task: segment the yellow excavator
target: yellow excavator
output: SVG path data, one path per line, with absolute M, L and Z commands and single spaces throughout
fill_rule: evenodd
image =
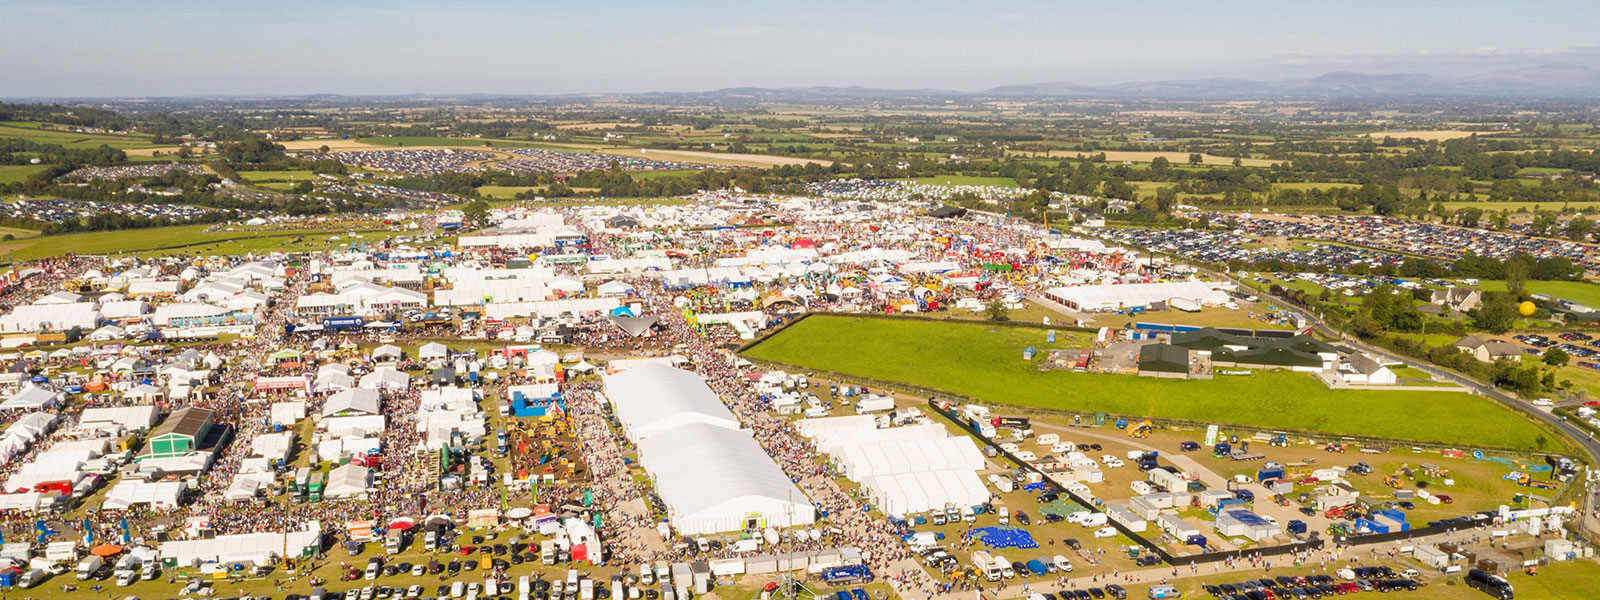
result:
M 1153 430 L 1153 425 L 1149 420 L 1128 427 L 1127 431 L 1130 438 L 1145 438 L 1149 436 Z

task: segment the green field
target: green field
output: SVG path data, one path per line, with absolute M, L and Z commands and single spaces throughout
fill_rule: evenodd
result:
M 965 323 L 825 316 L 808 318 L 747 351 L 754 358 L 940 389 L 988 402 L 1074 411 L 1162 417 L 1473 445 L 1553 450 L 1565 444 L 1515 412 L 1473 395 L 1447 392 L 1330 390 L 1305 373 L 1259 372 L 1253 375 L 1202 381 L 1171 380 L 1107 374 L 1041 373 L 1036 361 L 1021 360 L 1024 347 L 1048 348 L 1041 329 Z M 1059 339 L 1062 347 L 1075 347 L 1069 339 Z
M 515 186 L 485 185 L 475 188 L 479 195 L 489 199 L 511 199 L 517 194 L 526 191 L 542 189 L 542 186 Z
M 48 169 L 50 165 L 0 165 L 0 185 L 24 181 L 35 173 Z
M 142 148 L 155 146 L 148 136 L 134 135 L 91 134 L 52 130 L 39 128 L 39 124 L 31 123 L 6 122 L 0 124 L 0 138 L 20 138 L 44 144 L 54 144 L 69 148 L 93 148 L 104 145 L 116 148 Z
M 1600 307 L 1600 284 L 1577 281 L 1526 281 L 1524 286 L 1528 292 L 1548 295 L 1575 302 L 1591 307 Z M 1504 280 L 1485 280 L 1480 282 L 1479 288 L 1489 291 L 1505 291 L 1505 284 Z
M 357 232 L 363 238 L 353 238 L 343 230 L 258 230 L 243 228 L 206 232 L 207 225 L 186 225 L 173 227 L 84 233 L 39 237 L 0 244 L 0 253 L 13 252 L 16 260 L 31 260 L 68 254 L 167 253 L 185 253 L 220 254 L 324 249 L 330 245 L 369 242 L 402 234 L 398 231 L 378 230 L 365 230 Z M 305 236 L 299 243 L 291 243 L 290 239 L 296 236 Z M 341 240 L 329 240 L 336 235 Z
M 1014 178 L 1006 177 L 970 176 L 954 175 L 937 176 L 903 179 L 899 181 L 908 181 L 921 184 L 930 185 L 975 186 L 1017 187 L 1018 185 Z
M 318 174 L 305 170 L 279 170 L 275 171 L 240 171 L 240 176 L 251 182 L 288 182 L 311 181 L 318 179 Z
M 1488 211 L 1532 212 L 1533 210 L 1559 211 L 1565 208 L 1573 210 L 1591 210 L 1600 209 L 1600 202 L 1491 202 L 1487 201 L 1479 202 L 1456 201 L 1443 203 L 1447 209 L 1458 210 L 1464 208 L 1473 207 Z M 1531 180 L 1521 180 L 1526 182 Z

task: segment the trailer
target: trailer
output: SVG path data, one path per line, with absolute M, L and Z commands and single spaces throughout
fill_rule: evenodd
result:
M 894 402 L 893 398 L 885 396 L 870 396 L 857 401 L 854 409 L 859 413 L 867 413 L 885 411 L 894 409 Z

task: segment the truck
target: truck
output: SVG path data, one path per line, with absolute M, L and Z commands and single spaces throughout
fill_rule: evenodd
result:
M 98 556 L 91 555 L 78 563 L 76 570 L 76 577 L 79 581 L 93 579 L 104 565 L 103 559 Z
M 117 586 L 128 586 L 140 580 L 140 569 L 143 561 L 138 557 L 132 554 L 128 554 L 123 556 L 117 561 L 114 572 Z
M 385 547 L 386 553 L 392 555 L 400 553 L 403 548 L 405 541 L 405 531 L 397 528 L 388 530 L 385 536 Z
M 855 409 L 858 413 L 867 413 L 891 410 L 894 408 L 894 402 L 891 397 L 881 396 L 869 396 L 856 402 Z
M 975 551 L 972 555 L 972 563 L 983 575 L 986 580 L 991 581 L 999 581 L 1002 576 L 1002 571 L 999 564 L 989 552 L 985 551 Z
M 870 583 L 874 578 L 873 573 L 865 565 L 851 565 L 826 568 L 820 574 L 822 580 L 832 585 L 844 585 L 862 583 Z

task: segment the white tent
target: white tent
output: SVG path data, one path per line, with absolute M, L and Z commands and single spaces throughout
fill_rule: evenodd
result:
M 172 561 L 181 566 L 188 566 L 206 562 L 222 563 L 260 561 L 280 556 L 286 547 L 291 556 L 308 556 L 320 549 L 322 535 L 319 529 L 284 533 L 256 533 L 218 536 L 214 538 L 163 542 L 160 546 L 160 555 L 163 561 Z
M 269 424 L 287 427 L 306 417 L 307 412 L 307 404 L 303 401 L 272 403 L 269 408 Z
M 379 414 L 381 409 L 380 393 L 374 389 L 351 389 L 338 392 L 328 397 L 321 413 L 322 417 L 345 415 L 366 414 L 370 415 Z
M 402 357 L 403 353 L 402 349 L 394 345 L 385 344 L 375 349 L 372 355 L 373 359 L 377 361 L 388 359 L 398 360 Z
M 112 510 L 123 510 L 136 506 L 147 506 L 153 509 L 172 509 L 177 507 L 179 496 L 184 486 L 183 482 L 173 481 L 145 482 L 140 481 L 122 481 L 111 488 L 105 498 L 102 508 Z
M 642 364 L 604 378 L 607 395 L 627 436 L 638 443 L 656 433 L 689 423 L 704 423 L 737 430 L 741 425 L 738 420 L 699 376 L 691 372 L 658 364 Z
M 418 360 L 427 360 L 437 358 L 446 358 L 449 353 L 448 347 L 443 344 L 435 342 L 431 342 L 421 346 L 417 353 Z
M 31 385 L 29 385 L 0 404 L 0 409 L 37 410 L 54 406 L 60 397 L 59 393 Z
M 370 469 L 364 466 L 353 463 L 348 463 L 334 469 L 329 473 L 324 495 L 329 498 L 341 498 L 364 497 L 370 488 L 372 481 L 372 474 Z
M 358 386 L 365 389 L 390 390 L 395 389 L 404 389 L 409 386 L 410 377 L 407 373 L 388 367 L 381 367 L 365 375 L 360 378 Z
M 811 525 L 815 519 L 814 508 L 810 502 L 746 431 L 703 423 L 681 424 L 639 441 L 641 463 L 655 478 L 657 491 L 667 508 L 672 524 L 680 534 L 696 535 L 741 530 L 751 527 L 787 527 Z
M 843 475 L 862 484 L 862 488 L 878 507 L 891 514 L 905 514 L 952 506 L 971 506 L 989 501 L 989 493 L 976 473 L 985 467 L 985 459 L 971 438 L 950 436 L 942 426 L 929 424 L 877 429 L 871 416 L 861 416 L 802 420 L 796 424 L 798 431 L 815 441 L 818 450 L 829 454 Z

